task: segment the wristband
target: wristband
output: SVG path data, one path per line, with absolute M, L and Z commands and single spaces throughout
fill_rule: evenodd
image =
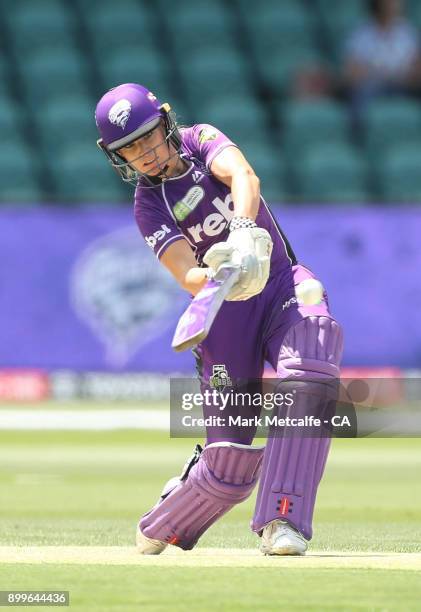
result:
M 251 219 L 250 218 L 237 216 L 232 219 L 230 223 L 229 228 L 230 232 L 231 232 L 237 229 L 248 228 L 256 228 L 257 224 Z

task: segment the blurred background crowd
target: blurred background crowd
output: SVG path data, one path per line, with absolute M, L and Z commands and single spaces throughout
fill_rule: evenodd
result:
M 412 202 L 421 201 L 421 57 L 420 48 L 421 2 L 415 0 L 244 0 L 153 0 L 0 0 L 0 202 L 24 202 L 78 203 L 91 202 L 130 203 L 133 195 L 108 166 L 97 147 L 94 114 L 96 100 L 106 90 L 122 82 L 142 82 L 163 101 L 169 101 L 182 125 L 205 121 L 219 127 L 240 146 L 260 176 L 265 197 L 273 203 L 327 202 L 359 204 L 369 202 Z

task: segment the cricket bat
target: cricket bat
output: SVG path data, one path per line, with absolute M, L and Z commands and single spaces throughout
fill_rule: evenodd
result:
M 201 291 L 195 296 L 191 303 L 180 318 L 176 328 L 172 342 L 172 347 L 177 353 L 194 347 L 207 337 L 214 320 L 223 302 L 233 286 L 238 280 L 242 270 L 238 267 L 228 266 L 219 270 L 216 278 L 208 281 Z

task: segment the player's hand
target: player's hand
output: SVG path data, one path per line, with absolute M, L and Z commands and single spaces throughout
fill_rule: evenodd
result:
M 234 264 L 237 263 L 241 266 L 242 273 L 238 282 L 233 288 L 227 299 L 231 301 L 237 301 L 246 300 L 260 293 L 265 287 L 269 277 L 270 267 L 270 261 L 273 245 L 270 234 L 263 228 L 255 227 L 253 228 L 242 228 L 236 229 L 230 233 L 227 242 L 233 249 L 231 260 Z
M 210 247 L 210 248 L 206 253 L 203 259 L 204 262 L 212 271 L 213 276 L 217 275 L 216 274 L 223 264 L 232 264 L 232 257 L 234 249 L 226 242 L 218 242 Z
M 221 265 L 241 266 L 242 273 L 239 280 L 234 286 L 226 299 L 230 301 L 241 301 L 246 300 L 260 293 L 264 288 L 268 280 L 270 268 L 270 258 L 273 245 L 272 240 L 268 232 L 262 228 L 256 227 L 252 228 L 240 228 L 231 232 L 226 242 L 217 243 L 210 248 L 204 257 L 204 261 L 216 274 Z

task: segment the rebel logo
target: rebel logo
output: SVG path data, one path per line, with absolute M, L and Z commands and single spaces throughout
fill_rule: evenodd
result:
M 234 206 L 231 194 L 227 194 L 224 200 L 218 197 L 212 200 L 212 204 L 219 211 L 210 214 L 206 216 L 202 223 L 198 223 L 187 228 L 187 231 L 195 243 L 198 244 L 208 237 L 216 236 L 222 233 L 226 228 L 234 215 Z
M 155 232 L 151 235 L 146 237 L 145 238 L 146 243 L 153 249 L 159 241 L 163 240 L 163 239 L 166 235 L 171 233 L 170 229 L 167 225 L 163 224 L 160 229 Z

